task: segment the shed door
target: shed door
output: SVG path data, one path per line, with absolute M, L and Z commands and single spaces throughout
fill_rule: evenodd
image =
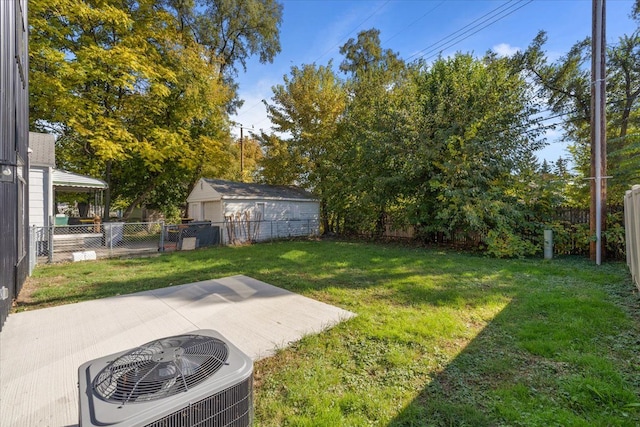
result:
M 221 213 L 221 204 L 220 200 L 215 202 L 203 202 L 203 219 L 212 221 L 212 223 L 216 223 L 223 222 L 223 219 Z
M 194 203 L 190 203 L 189 206 L 189 217 L 197 221 L 199 221 L 203 219 L 201 212 L 201 203 L 196 202 Z

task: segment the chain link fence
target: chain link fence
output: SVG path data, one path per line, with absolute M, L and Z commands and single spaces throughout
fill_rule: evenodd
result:
M 48 227 L 32 227 L 30 235 L 31 241 L 31 255 L 32 267 L 41 262 L 54 262 L 71 261 L 128 255 L 151 253 L 156 252 L 164 226 L 163 222 L 138 223 L 110 222 L 101 224 L 88 223 L 77 225 L 59 225 Z
M 315 236 L 319 234 L 319 222 L 315 219 L 302 220 L 274 221 L 251 221 L 233 220 L 217 223 L 206 221 L 192 222 L 184 224 L 166 224 L 162 222 L 128 223 L 120 222 L 98 223 L 89 222 L 77 225 L 59 225 L 48 227 L 30 227 L 30 272 L 39 263 L 50 263 L 88 260 L 111 257 L 127 257 L 167 251 L 195 249 L 208 246 L 242 244 L 297 237 Z

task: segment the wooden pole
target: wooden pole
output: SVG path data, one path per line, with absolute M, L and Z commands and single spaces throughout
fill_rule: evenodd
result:
M 243 132 L 243 128 L 241 124 L 240 129 L 240 163 L 241 181 L 244 181 L 244 176 L 243 172 L 244 168 L 244 153 Z
M 591 72 L 592 76 L 591 95 L 591 192 L 590 225 L 591 235 L 595 237 L 590 246 L 590 256 L 599 266 L 604 256 L 604 242 L 602 238 L 602 233 L 606 228 L 606 182 L 603 178 L 606 174 L 606 92 L 605 69 L 606 47 L 606 11 L 605 0 L 592 0 L 592 65 Z

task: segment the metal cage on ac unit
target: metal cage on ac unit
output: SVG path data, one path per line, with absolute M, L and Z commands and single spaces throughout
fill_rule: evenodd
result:
M 107 356 L 87 362 L 79 367 L 80 427 L 106 426 L 131 427 L 217 427 L 221 426 L 242 427 L 251 425 L 253 418 L 253 364 L 251 359 L 217 332 L 210 330 L 199 330 L 186 334 L 158 339 L 136 348 Z

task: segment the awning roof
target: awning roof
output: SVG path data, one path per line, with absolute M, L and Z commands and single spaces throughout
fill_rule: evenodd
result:
M 53 186 L 57 191 L 78 192 L 90 192 L 96 190 L 103 190 L 109 187 L 107 183 L 102 180 L 62 170 L 54 169 L 53 172 Z

